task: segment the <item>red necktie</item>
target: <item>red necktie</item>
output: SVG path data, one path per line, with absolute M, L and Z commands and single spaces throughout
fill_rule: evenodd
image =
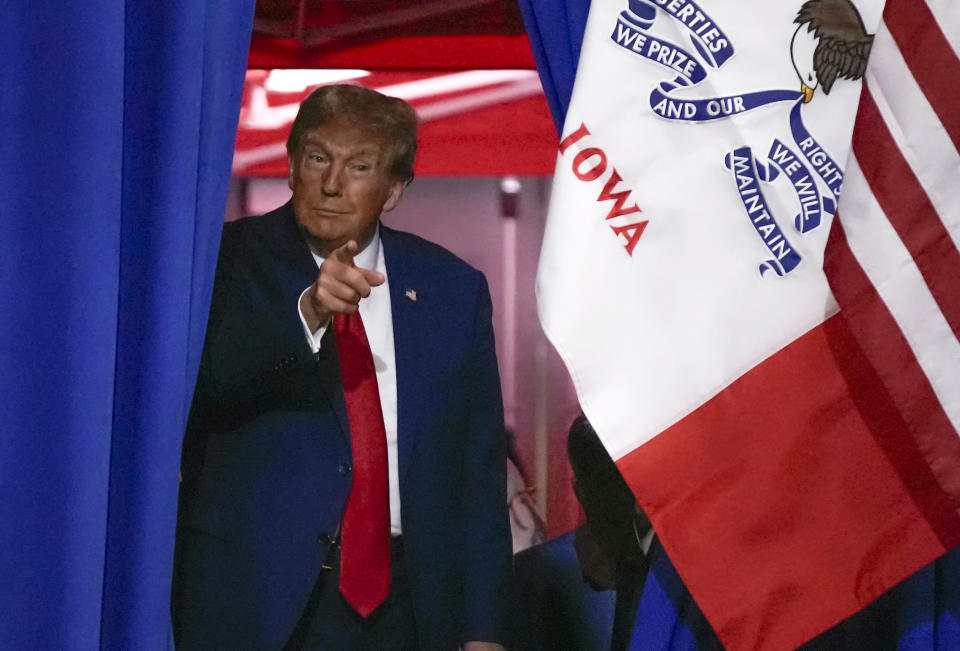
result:
M 386 598 L 389 590 L 390 560 L 389 540 L 390 532 L 386 436 L 373 358 L 359 313 L 348 315 L 336 314 L 334 320 L 334 330 L 339 357 L 350 429 L 354 472 L 352 486 L 342 523 L 341 536 L 340 592 L 361 616 L 366 617 Z

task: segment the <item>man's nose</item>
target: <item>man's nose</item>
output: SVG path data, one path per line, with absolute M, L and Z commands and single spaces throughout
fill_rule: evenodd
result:
M 328 167 L 322 179 L 322 190 L 325 195 L 330 196 L 339 196 L 342 192 L 342 179 L 343 169 L 341 165 L 333 164 Z

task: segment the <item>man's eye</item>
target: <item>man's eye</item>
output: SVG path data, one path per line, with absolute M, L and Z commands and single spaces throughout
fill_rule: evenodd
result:
M 365 164 L 359 164 L 355 166 L 355 170 L 363 172 L 368 170 L 369 166 Z
M 325 157 L 323 155 L 319 154 L 313 154 L 309 156 L 310 160 L 314 162 L 321 163 L 325 161 Z

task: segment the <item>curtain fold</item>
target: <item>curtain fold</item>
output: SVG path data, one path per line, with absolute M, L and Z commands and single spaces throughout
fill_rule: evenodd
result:
M 522 13 L 544 91 L 558 134 L 562 132 L 563 124 L 570 100 L 590 3 L 583 0 L 553 0 L 546 2 L 539 0 L 519 0 Z
M 21 0 L 0 7 L 9 35 L 0 45 L 0 114 L 5 130 L 0 142 L 0 513 L 0 595 L 8 608 L 0 626 L 1 648 L 161 648 L 170 646 L 169 604 L 180 447 L 201 349 L 223 216 L 253 13 L 254 1 L 198 0 L 152 3 L 97 0 L 79 5 L 32 3 Z

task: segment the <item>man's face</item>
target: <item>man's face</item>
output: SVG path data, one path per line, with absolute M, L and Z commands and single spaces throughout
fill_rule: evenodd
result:
M 325 256 L 352 239 L 362 248 L 372 239 L 381 212 L 391 210 L 399 200 L 405 184 L 390 175 L 390 151 L 388 143 L 381 137 L 359 128 L 335 120 L 303 132 L 298 152 L 289 158 L 290 168 L 288 182 L 293 194 L 293 206 L 298 220 L 316 249 Z

